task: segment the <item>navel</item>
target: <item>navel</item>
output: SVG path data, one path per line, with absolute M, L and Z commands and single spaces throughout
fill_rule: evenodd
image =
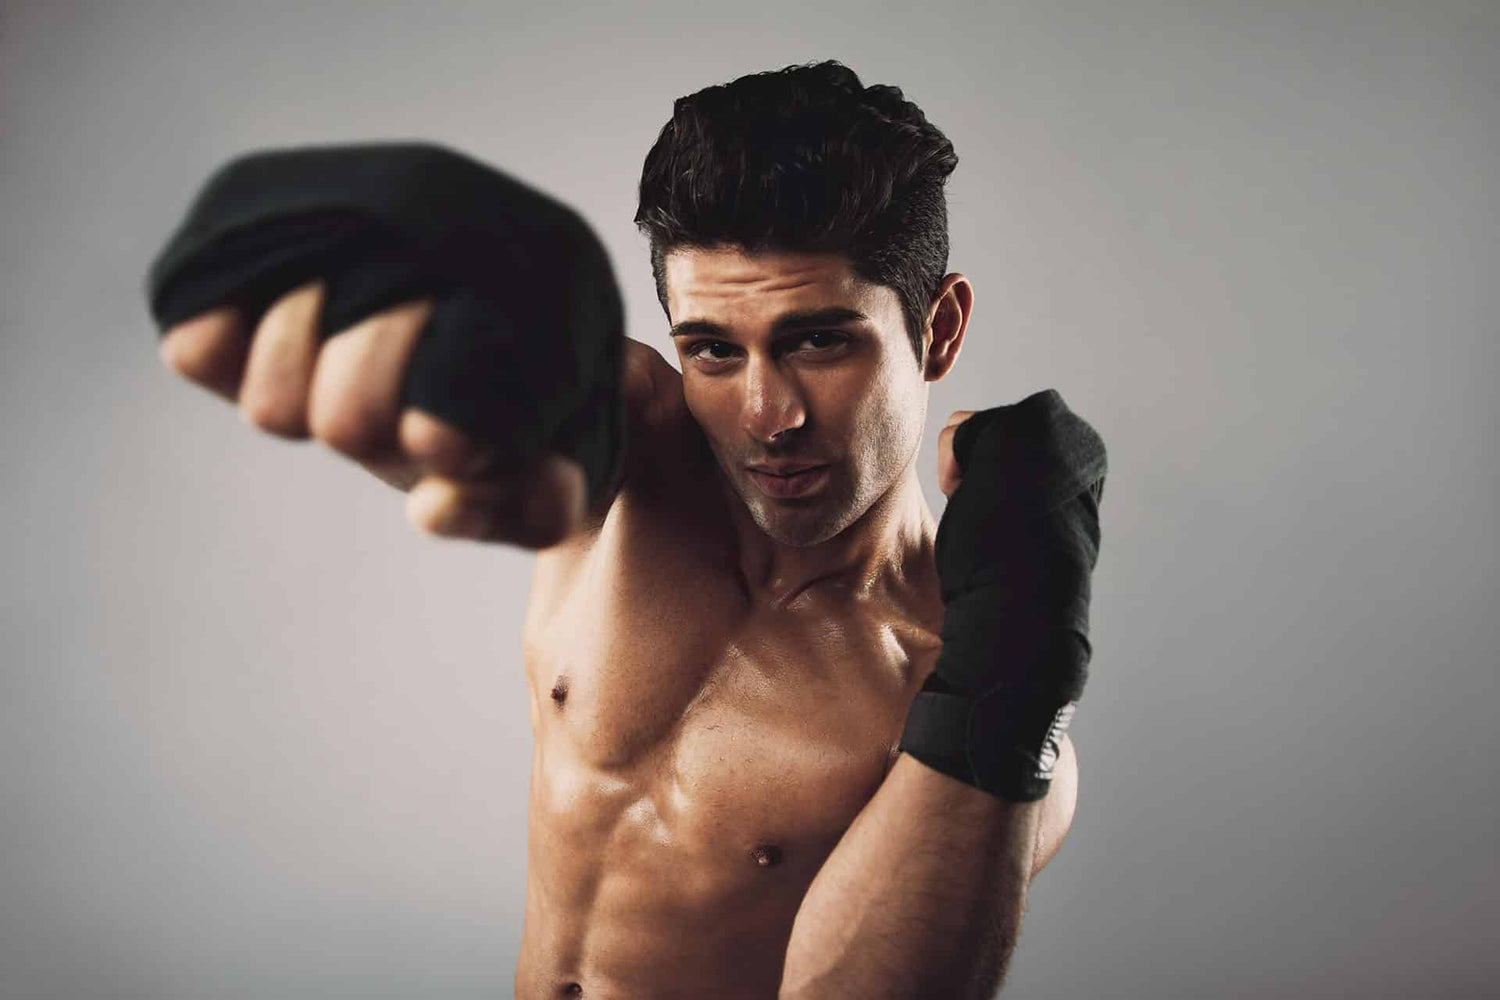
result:
M 760 867 L 773 867 L 781 863 L 783 856 L 783 851 L 777 844 L 763 843 L 755 846 L 751 852 L 751 856 Z
M 551 697 L 560 708 L 567 698 L 568 692 L 568 682 L 565 677 L 559 676 L 552 688 L 550 693 Z
M 559 995 L 563 997 L 581 997 L 583 994 L 583 989 L 580 983 L 574 982 L 570 982 L 561 988 Z

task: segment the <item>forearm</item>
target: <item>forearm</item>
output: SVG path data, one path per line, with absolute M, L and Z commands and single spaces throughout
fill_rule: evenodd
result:
M 1009 803 L 940 773 L 903 753 L 877 792 L 852 823 L 811 884 L 794 922 L 783 975 L 781 1000 L 861 998 L 867 1000 L 906 998 L 989 998 L 997 991 L 1019 930 L 1038 837 L 1042 803 Z

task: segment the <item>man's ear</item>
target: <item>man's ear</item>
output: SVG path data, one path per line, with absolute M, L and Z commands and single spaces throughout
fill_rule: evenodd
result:
M 923 376 L 926 381 L 937 381 L 949 372 L 958 358 L 973 305 L 973 287 L 964 275 L 954 272 L 944 277 L 929 307 L 924 334 L 924 347 Z

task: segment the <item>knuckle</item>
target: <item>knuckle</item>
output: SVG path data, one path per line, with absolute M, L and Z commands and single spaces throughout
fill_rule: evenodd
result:
M 311 436 L 335 450 L 356 459 L 368 459 L 381 456 L 391 451 L 392 437 L 391 420 L 382 409 L 360 394 L 357 386 L 345 390 L 321 377 L 314 378 L 308 406 L 308 423 Z
M 427 534 L 438 535 L 446 535 L 450 533 L 447 529 L 451 519 L 435 512 L 429 511 L 409 513 L 409 520 L 413 527 Z
M 461 484 L 439 477 L 427 477 L 419 482 L 408 494 L 407 511 L 408 522 L 423 532 L 442 536 L 482 538 L 490 532 L 491 522 L 486 506 L 468 493 Z
M 409 493 L 407 516 L 410 524 L 425 533 L 452 538 L 464 538 L 486 542 L 511 544 L 536 551 L 564 542 L 581 520 L 582 483 L 576 481 L 566 463 L 558 462 L 521 474 L 481 483 L 465 482 L 433 474 L 422 479 Z
M 413 486 L 407 495 L 406 510 L 407 519 L 414 528 L 434 534 L 444 512 L 451 502 L 445 483 L 431 478 L 425 478 Z
M 254 395 L 242 398 L 238 407 L 242 417 L 247 423 L 265 432 L 288 438 L 304 438 L 308 435 L 305 420 L 300 407 L 293 402 L 269 396 Z
M 166 368 L 194 382 L 206 382 L 212 380 L 223 370 L 231 346 L 214 331 L 201 327 L 181 327 L 168 331 L 163 337 L 159 346 L 159 358 Z
M 397 437 L 400 448 L 414 459 L 442 472 L 457 474 L 468 470 L 484 457 L 484 453 L 469 436 L 446 422 L 413 408 L 408 408 L 401 416 L 397 430 Z
M 310 430 L 313 437 L 337 451 L 355 458 L 372 458 L 389 451 L 387 436 L 379 419 L 372 414 L 358 410 L 343 409 L 330 411 L 315 410 L 310 420 Z
M 174 329 L 163 336 L 159 346 L 159 357 L 164 366 L 180 375 L 194 379 L 198 378 L 207 368 L 206 360 L 208 353 L 205 349 L 204 338 L 192 336 L 193 331 L 186 329 Z
M 461 434 L 448 424 L 419 410 L 408 408 L 402 416 L 399 431 L 400 442 L 404 448 L 422 457 L 426 457 L 451 450 L 457 446 Z

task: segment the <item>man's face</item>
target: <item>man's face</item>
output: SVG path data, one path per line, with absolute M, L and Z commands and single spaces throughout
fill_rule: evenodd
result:
M 840 255 L 769 252 L 747 253 L 737 248 L 674 250 L 664 260 L 672 334 L 682 368 L 687 406 L 705 433 L 725 478 L 744 502 L 756 524 L 773 539 L 787 545 L 810 546 L 837 535 L 864 514 L 900 477 L 920 445 L 927 400 L 927 385 L 911 348 L 896 292 L 860 279 Z M 788 479 L 761 473 L 755 467 L 784 471 L 787 466 L 822 466 L 818 470 Z

